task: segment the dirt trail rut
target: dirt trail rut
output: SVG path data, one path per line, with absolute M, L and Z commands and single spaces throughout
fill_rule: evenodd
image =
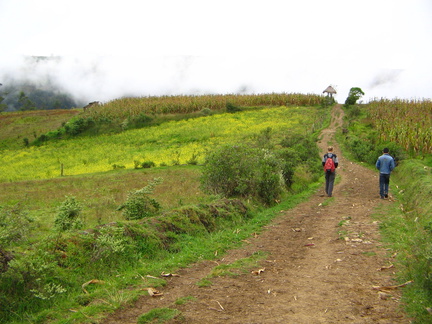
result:
M 290 210 L 282 212 L 260 235 L 251 238 L 243 247 L 230 252 L 217 262 L 223 265 L 249 256 L 258 250 L 269 254 L 259 265 L 266 270 L 258 275 L 250 273 L 240 275 L 234 278 L 228 277 L 212 278 L 212 286 L 199 288 L 196 283 L 209 274 L 216 263 L 212 261 L 201 262 L 179 272 L 180 277 L 172 277 L 162 289 L 163 297 L 142 297 L 132 306 L 119 310 L 104 320 L 103 324 L 120 323 L 136 323 L 138 316 L 156 307 L 171 307 L 180 310 L 183 318 L 174 319 L 165 323 L 308 323 L 411 323 L 403 312 L 399 299 L 400 291 L 396 290 L 389 294 L 372 287 L 394 285 L 394 268 L 383 269 L 391 265 L 392 259 L 379 241 L 378 223 L 370 217 L 375 207 L 393 202 L 379 199 L 377 173 L 346 159 L 341 152 L 334 136 L 337 128 L 342 126 L 343 111 L 339 105 L 333 109 L 331 126 L 323 131 L 319 146 L 323 155 L 328 145 L 332 145 L 339 159 L 338 179 L 331 198 L 324 197 L 322 188 L 307 201 Z M 195 300 L 182 305 L 173 304 L 179 297 L 195 296 Z

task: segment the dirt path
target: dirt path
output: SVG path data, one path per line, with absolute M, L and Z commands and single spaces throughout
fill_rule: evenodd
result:
M 141 297 L 133 307 L 120 310 L 108 318 L 102 323 L 136 323 L 138 316 L 156 307 L 170 307 L 180 309 L 184 319 L 171 320 L 167 323 L 314 323 L 411 323 L 401 310 L 398 290 L 392 291 L 390 296 L 372 287 L 393 285 L 394 268 L 380 269 L 391 264 L 392 260 L 379 241 L 378 224 L 370 217 L 375 207 L 383 203 L 392 203 L 379 199 L 377 173 L 345 159 L 334 137 L 337 128 L 342 126 L 342 109 L 338 105 L 333 111 L 331 127 L 323 131 L 319 146 L 324 155 L 327 145 L 333 145 L 339 158 L 338 181 L 331 198 L 324 197 L 322 189 L 307 201 L 290 210 L 281 213 L 259 236 L 250 239 L 250 243 L 231 252 L 217 263 L 223 264 L 247 257 L 258 251 L 266 252 L 269 256 L 259 265 L 266 270 L 258 275 L 250 273 L 233 278 L 227 277 L 212 278 L 213 286 L 200 288 L 195 284 L 207 275 L 216 264 L 209 260 L 179 271 L 180 277 L 172 277 L 162 289 L 163 297 Z M 182 305 L 173 304 L 179 297 L 195 296 L 195 300 Z

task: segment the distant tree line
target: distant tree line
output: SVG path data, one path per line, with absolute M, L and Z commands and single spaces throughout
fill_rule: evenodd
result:
M 70 109 L 80 106 L 69 94 L 67 94 L 55 88 L 47 89 L 49 88 L 42 89 L 33 84 L 25 83 L 14 83 L 9 85 L 5 84 L 0 86 L 0 112 L 5 111 L 17 111 L 40 110 L 63 109 Z

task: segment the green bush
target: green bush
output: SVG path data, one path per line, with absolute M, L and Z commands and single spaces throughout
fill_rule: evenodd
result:
M 0 248 L 3 247 L 3 248 L 7 247 L 16 242 L 26 239 L 34 223 L 34 218 L 29 217 L 27 213 L 23 211 L 19 205 L 8 207 L 0 206 Z
M 299 184 L 299 188 L 303 188 L 313 181 L 316 181 L 321 173 L 321 166 L 318 148 L 314 139 L 310 136 L 306 136 L 298 134 L 290 134 L 280 141 L 283 148 L 278 150 L 277 154 L 282 161 L 282 173 L 285 183 L 288 188 L 292 188 L 295 180 L 299 181 L 303 181 L 307 180 L 309 182 Z M 299 174 L 300 170 L 308 173 L 304 177 Z
M 9 324 L 11 317 L 16 316 L 17 306 L 18 304 L 22 312 L 32 312 L 37 309 L 50 308 L 52 305 L 53 300 L 65 294 L 67 290 L 66 278 L 61 275 L 56 261 L 49 252 L 37 247 L 24 254 L 19 253 L 10 261 L 6 272 L 0 273 L 0 322 Z
M 154 187 L 162 182 L 162 178 L 156 178 L 143 188 L 139 190 L 129 192 L 126 202 L 117 209 L 123 211 L 123 216 L 128 220 L 136 220 L 157 215 L 161 207 L 159 203 L 154 199 L 147 196 L 152 193 L 154 189 Z
M 140 128 L 151 125 L 153 123 L 154 119 L 154 118 L 144 113 L 140 113 L 139 115 L 134 118 L 130 118 L 128 121 L 128 127 L 126 128 Z
M 92 261 L 103 259 L 101 260 L 118 260 L 117 256 L 121 256 L 126 250 L 128 246 L 128 241 L 124 234 L 124 231 L 122 227 L 114 226 L 104 226 L 99 229 L 97 235 L 95 235 L 95 240 L 93 244 L 92 255 Z
M 83 227 L 83 222 L 81 218 L 81 212 L 82 208 L 81 204 L 76 201 L 75 197 L 66 197 L 66 199 L 59 208 L 58 214 L 55 220 L 55 228 L 60 231 L 65 231 L 75 229 L 79 229 Z
M 141 166 L 143 168 L 150 168 L 155 167 L 156 164 L 152 161 L 146 161 L 142 163 Z
M 271 151 L 257 148 L 250 147 L 244 144 L 236 145 L 225 145 L 218 148 L 211 152 L 207 155 L 201 181 L 203 188 L 208 192 L 221 195 L 228 198 L 233 197 L 249 197 L 257 199 L 267 204 L 271 204 L 275 200 L 279 198 L 283 190 L 282 173 L 281 162 Z
M 332 96 L 326 96 L 322 98 L 321 103 L 321 107 L 328 107 L 333 105 L 337 102 L 336 101 Z
M 238 112 L 243 110 L 240 107 L 236 106 L 233 104 L 229 102 L 226 103 L 226 108 L 227 112 L 232 113 Z
M 65 129 L 65 133 L 69 135 L 74 136 L 78 135 L 91 128 L 95 126 L 96 124 L 93 118 L 89 117 L 85 118 L 81 117 L 77 118 L 75 118 L 65 124 L 64 129 Z
M 203 108 L 200 112 L 202 115 L 207 116 L 212 114 L 212 110 L 209 108 Z

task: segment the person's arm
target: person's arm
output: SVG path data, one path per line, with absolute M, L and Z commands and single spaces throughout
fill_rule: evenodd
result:
M 391 160 L 390 167 L 390 171 L 392 171 L 395 167 L 395 161 L 393 157 Z

